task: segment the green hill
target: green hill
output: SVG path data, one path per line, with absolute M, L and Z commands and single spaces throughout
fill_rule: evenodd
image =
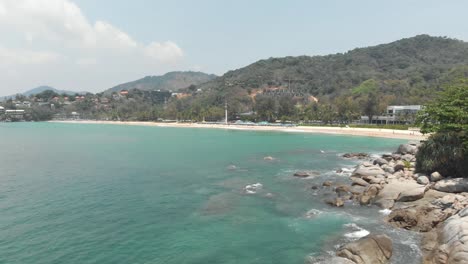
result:
M 445 79 L 452 69 L 461 66 L 468 65 L 468 43 L 459 40 L 443 37 L 434 37 L 426 35 L 420 35 L 376 46 L 355 49 L 347 52 L 324 56 L 307 56 L 276 58 L 261 60 L 245 67 L 228 72 L 222 76 L 200 86 L 206 90 L 227 92 L 224 90 L 236 87 L 252 90 L 273 87 L 288 88 L 308 93 L 321 98 L 332 98 L 352 91 L 357 92 L 366 90 L 369 83 L 375 83 L 379 93 L 396 96 L 395 103 L 421 103 L 433 97 L 433 92 L 440 89 L 440 81 Z M 364 87 L 358 87 L 364 83 Z
M 139 80 L 133 81 L 118 85 L 109 89 L 105 91 L 107 93 L 116 91 L 136 89 L 149 91 L 156 90 L 171 90 L 175 91 L 181 89 L 189 87 L 191 85 L 198 85 L 206 82 L 216 78 L 216 75 L 209 74 L 198 72 L 186 71 L 188 72 L 170 72 L 165 74 L 161 76 L 147 76 Z

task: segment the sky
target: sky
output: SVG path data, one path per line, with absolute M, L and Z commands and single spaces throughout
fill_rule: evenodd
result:
M 429 0 L 397 0 L 387 1 L 365 0 L 329 0 L 325 1 L 303 0 L 238 0 L 234 1 L 220 0 L 150 0 L 0 0 L 0 95 L 9 95 L 25 91 L 41 85 L 46 85 L 65 90 L 99 92 L 118 84 L 138 79 L 150 75 L 161 75 L 170 71 L 200 71 L 221 75 L 227 71 L 237 69 L 265 58 L 304 55 L 322 55 L 347 51 L 359 47 L 371 46 L 421 34 L 450 37 L 468 41 L 468 1 L 462 0 L 437 1 Z

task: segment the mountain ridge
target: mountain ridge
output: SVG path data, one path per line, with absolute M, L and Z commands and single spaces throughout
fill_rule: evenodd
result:
M 217 76 L 213 74 L 209 74 L 201 72 L 189 71 L 171 71 L 173 72 L 168 72 L 162 75 L 150 76 L 146 76 L 140 79 L 120 84 L 106 90 L 103 92 L 106 93 L 115 92 L 123 90 L 139 89 L 140 90 L 173 90 L 175 91 L 189 87 L 191 85 L 198 85 L 211 80 L 217 77 Z

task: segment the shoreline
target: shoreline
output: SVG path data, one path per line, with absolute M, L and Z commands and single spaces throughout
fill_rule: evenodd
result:
M 201 128 L 224 129 L 236 130 L 257 131 L 271 131 L 282 132 L 305 133 L 316 133 L 327 134 L 344 135 L 361 136 L 398 139 L 417 140 L 423 140 L 428 137 L 417 131 L 384 129 L 364 128 L 329 127 L 321 126 L 305 126 L 287 127 L 265 126 L 255 126 L 230 124 L 226 125 L 218 124 L 188 123 L 164 123 L 136 121 L 104 121 L 82 120 L 73 120 L 61 121 L 57 120 L 55 121 L 47 121 L 50 123 L 86 124 L 101 124 L 122 125 L 145 126 L 163 127 L 182 128 Z

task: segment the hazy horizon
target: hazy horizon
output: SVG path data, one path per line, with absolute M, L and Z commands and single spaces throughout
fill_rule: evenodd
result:
M 325 3 L 311 3 L 307 1 L 295 1 L 286 3 L 271 3 L 266 1 L 226 3 L 211 1 L 192 2 L 186 1 L 163 2 L 127 1 L 51 0 L 0 0 L 0 31 L 4 37 L 0 43 L 0 68 L 3 72 L 0 89 L 0 96 L 20 93 L 39 86 L 45 85 L 64 90 L 99 92 L 121 83 L 134 80 L 150 75 L 160 75 L 172 71 L 198 71 L 219 75 L 266 58 L 305 55 L 322 55 L 345 52 L 358 47 L 366 47 L 390 42 L 422 34 L 468 40 L 468 34 L 464 28 L 463 10 L 467 9 L 468 4 L 461 1 L 442 3 L 435 1 L 395 1 L 391 3 L 377 3 L 370 1 L 360 1 L 354 4 L 336 0 Z

